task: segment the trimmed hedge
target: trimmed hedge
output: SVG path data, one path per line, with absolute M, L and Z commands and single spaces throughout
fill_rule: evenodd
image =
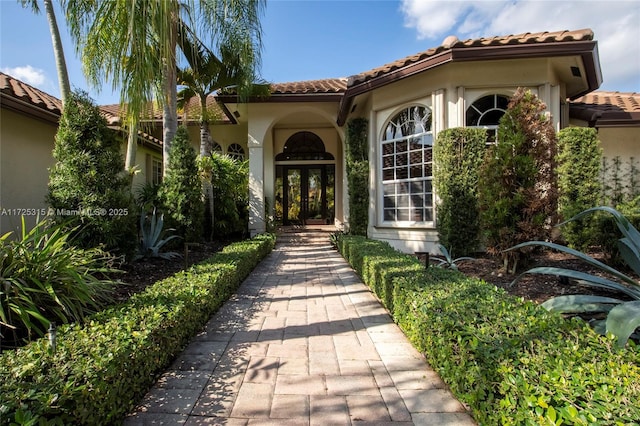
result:
M 456 271 L 432 267 L 425 271 L 412 256 L 396 252 L 384 243 L 343 235 L 338 248 L 364 280 L 391 309 L 393 318 L 461 401 L 469 405 L 476 420 L 482 425 L 569 424 L 627 425 L 640 423 L 640 350 L 632 343 L 624 350 L 615 350 L 614 341 L 597 334 L 582 320 L 566 320 L 561 315 L 548 312 L 536 304 L 508 295 L 505 291 L 480 280 L 469 278 Z M 407 266 L 403 273 L 398 270 L 385 277 L 367 272 L 382 268 L 388 262 Z M 391 302 L 384 300 L 389 298 L 389 289 L 393 289 Z M 375 289 L 385 289 L 383 294 Z
M 262 235 L 249 240 L 229 245 L 206 261 L 158 282 L 144 291 L 135 295 L 126 303 L 114 306 L 93 316 L 86 325 L 66 325 L 58 328 L 57 350 L 51 354 L 46 339 L 41 339 L 13 352 L 4 352 L 0 358 L 0 424 L 23 423 L 27 420 L 47 420 L 52 424 L 118 424 L 155 381 L 158 374 L 166 367 L 210 317 L 232 294 L 253 269 L 274 247 L 275 235 Z

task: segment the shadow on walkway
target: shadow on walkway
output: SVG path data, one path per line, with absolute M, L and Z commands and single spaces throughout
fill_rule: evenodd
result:
M 293 229 L 281 231 L 274 251 L 260 263 L 235 294 L 210 320 L 162 376 L 125 421 L 125 425 L 197 425 L 201 424 L 262 425 L 340 425 L 363 424 L 476 425 L 463 406 L 454 396 L 392 321 L 388 313 L 329 243 L 329 231 L 324 229 Z

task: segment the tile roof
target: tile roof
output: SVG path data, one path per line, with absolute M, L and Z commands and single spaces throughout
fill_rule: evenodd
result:
M 295 94 L 299 95 L 314 94 L 322 94 L 343 93 L 347 87 L 347 78 L 328 78 L 330 79 L 312 80 L 271 84 L 271 95 Z
M 2 106 L 16 110 L 57 124 L 61 115 L 62 101 L 57 98 L 7 74 L 0 72 L 0 88 L 1 102 Z M 115 125 L 119 124 L 119 119 L 118 115 L 119 109 L 118 105 L 109 105 L 107 106 L 99 106 L 109 125 Z M 159 146 L 163 143 L 160 140 L 144 132 L 138 131 L 138 135 L 144 141 Z
M 184 109 L 179 109 L 177 118 L 180 122 L 184 120 L 186 110 L 186 120 L 193 121 L 199 120 L 200 114 L 200 102 L 198 97 L 193 97 Z M 224 123 L 231 123 L 231 120 L 217 101 L 215 96 L 209 95 L 207 98 L 207 106 L 212 120 Z M 163 117 L 163 110 L 161 106 L 150 102 L 143 116 L 143 120 L 161 121 Z M 119 118 L 121 109 L 119 104 L 104 105 L 100 107 L 108 116 L 113 117 L 119 122 Z
M 640 126 L 640 94 L 633 92 L 622 93 L 624 92 L 595 91 L 574 100 L 570 102 L 570 117 L 589 122 L 589 125 L 597 127 L 636 126 Z
M 340 105 L 337 122 L 339 126 L 344 124 L 355 97 L 374 89 L 447 63 L 486 60 L 515 59 L 536 57 L 581 56 L 585 69 L 585 84 L 578 85 L 567 95 L 573 98 L 598 88 L 602 82 L 602 78 L 597 50 L 597 44 L 594 40 L 593 31 L 588 28 L 572 31 L 543 32 L 471 39 L 462 41 L 454 36 L 448 36 L 441 45 L 349 77 L 345 94 Z
M 0 72 L 0 92 L 2 96 L 2 104 L 6 106 L 21 110 L 51 121 L 56 122 L 60 116 L 62 104 L 61 100 L 50 95 L 5 73 Z
M 527 45 L 531 44 L 550 43 L 581 41 L 589 41 L 593 40 L 593 32 L 589 29 L 583 29 L 572 31 L 543 32 L 535 33 L 525 33 L 514 35 L 469 39 L 462 41 L 455 36 L 448 36 L 440 46 L 412 55 L 350 77 L 348 83 L 348 88 L 356 85 L 384 75 L 422 61 L 453 49 L 463 49 L 481 47 Z

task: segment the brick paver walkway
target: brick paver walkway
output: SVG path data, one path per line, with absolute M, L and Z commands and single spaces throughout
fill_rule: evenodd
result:
M 234 295 L 209 322 L 153 387 L 126 421 L 125 425 L 155 424 L 174 425 L 224 424 L 237 425 L 339 425 L 362 424 L 475 425 L 462 404 L 455 399 L 438 376 L 412 346 L 381 305 L 338 253 L 330 248 L 327 233 L 298 232 L 280 235 L 275 249 L 253 272 Z

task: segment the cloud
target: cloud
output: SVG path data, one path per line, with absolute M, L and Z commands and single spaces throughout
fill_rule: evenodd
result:
M 44 71 L 40 69 L 32 67 L 30 64 L 25 66 L 12 67 L 5 67 L 1 69 L 1 71 L 12 76 L 13 77 L 33 86 L 40 87 L 44 86 L 49 82 Z
M 415 29 L 419 39 L 431 38 L 438 43 L 448 35 L 455 34 L 461 39 L 544 31 L 574 30 L 586 28 L 592 28 L 599 45 L 599 51 L 604 80 L 603 89 L 614 90 L 640 91 L 640 27 L 636 25 L 640 20 L 640 1 L 632 0 L 597 1 L 589 0 L 557 1 L 527 0 L 507 1 L 503 0 L 466 2 L 460 1 L 403 0 L 401 8 L 405 21 L 405 26 Z

